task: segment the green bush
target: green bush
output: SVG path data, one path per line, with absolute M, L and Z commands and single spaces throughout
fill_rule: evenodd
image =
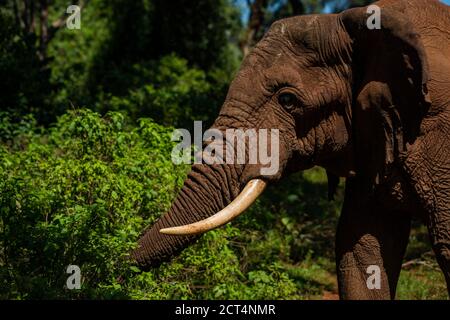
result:
M 126 274 L 128 266 L 126 256 L 135 244 L 140 230 L 167 209 L 176 189 L 182 182 L 186 167 L 174 167 L 170 160 L 171 143 L 170 138 L 170 129 L 160 127 L 148 119 L 142 119 L 136 128 L 129 127 L 121 113 L 109 113 L 103 118 L 91 111 L 80 110 L 61 117 L 55 126 L 45 134 L 34 134 L 25 138 L 27 132 L 21 132 L 15 139 L 20 145 L 1 146 L 0 153 L 0 232 L 1 294 L 5 297 L 26 298 L 49 297 L 70 297 L 73 292 L 64 290 L 66 265 L 79 264 L 83 273 L 83 290 L 75 294 L 82 296 L 95 295 L 109 284 L 116 284 L 116 277 Z
M 128 85 L 129 89 L 127 94 L 120 96 L 102 92 L 96 105 L 97 110 L 105 111 L 109 110 L 120 111 L 125 111 L 134 119 L 143 116 L 150 117 L 162 124 L 186 128 L 191 127 L 194 120 L 212 120 L 217 113 L 223 94 L 223 87 L 228 84 L 222 80 L 213 79 L 213 74 L 208 76 L 204 71 L 196 68 L 190 68 L 185 60 L 174 55 L 168 55 L 159 60 L 133 65 L 124 74 L 123 69 L 120 76 L 128 78 Z M 220 82 L 222 86 L 217 87 Z

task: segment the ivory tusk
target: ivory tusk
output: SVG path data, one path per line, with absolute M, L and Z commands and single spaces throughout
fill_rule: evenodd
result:
M 203 233 L 219 227 L 229 222 L 244 212 L 258 197 L 264 190 L 267 184 L 268 183 L 260 179 L 254 179 L 249 181 L 237 197 L 226 207 L 217 213 L 203 220 L 191 224 L 168 228 L 161 229 L 160 232 L 164 234 L 175 235 L 191 235 Z

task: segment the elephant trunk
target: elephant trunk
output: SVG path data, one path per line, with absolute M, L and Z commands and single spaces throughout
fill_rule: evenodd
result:
M 177 197 L 168 212 L 161 217 L 155 224 L 146 230 L 139 240 L 137 249 L 132 252 L 132 257 L 141 270 L 146 270 L 163 262 L 168 260 L 198 238 L 198 235 L 174 235 L 161 233 L 160 230 L 163 229 L 192 224 L 212 216 L 227 206 L 231 201 L 237 197 L 241 189 L 241 183 L 238 179 L 242 171 L 242 167 L 227 165 L 194 165 Z

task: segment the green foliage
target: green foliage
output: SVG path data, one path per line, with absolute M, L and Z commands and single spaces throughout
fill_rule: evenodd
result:
M 47 125 L 73 106 L 91 106 L 103 113 L 120 108 L 136 120 L 140 117 L 151 115 L 158 123 L 176 125 L 183 120 L 187 122 L 192 118 L 192 109 L 210 122 L 223 101 L 229 82 L 241 59 L 236 43 L 240 27 L 239 10 L 228 0 L 204 0 L 193 3 L 184 0 L 170 1 L 155 1 L 93 0 L 88 2 L 81 12 L 81 29 L 67 29 L 63 23 L 60 28 L 53 28 L 52 23 L 63 17 L 69 2 L 61 0 L 48 2 L 48 43 L 42 44 L 40 4 L 36 4 L 34 11 L 28 13 L 35 24 L 29 29 L 22 20 L 24 5 L 10 0 L 4 0 L 5 5 L 0 12 L 0 94 L 2 98 L 0 108 L 15 112 L 17 118 L 31 112 L 39 122 Z M 161 76 L 166 79 L 159 79 L 160 63 L 171 65 L 173 70 Z M 136 101 L 146 103 L 144 108 L 127 108 Z M 161 107 L 166 101 L 171 105 L 168 111 Z M 176 96 L 181 94 L 181 101 L 175 103 Z
M 429 265 L 419 265 L 402 271 L 400 276 L 397 295 L 397 299 L 404 300 L 447 300 L 448 296 L 445 279 L 441 271 L 436 263 L 431 262 Z
M 190 62 L 205 70 L 209 70 L 214 67 L 226 68 L 230 61 L 228 42 L 237 36 L 240 29 L 240 13 L 231 0 L 199 0 L 194 2 L 189 0 L 153 0 L 153 14 L 151 39 L 153 44 L 158 43 L 150 49 L 158 56 L 176 53 Z
M 448 295 L 444 277 L 438 265 L 430 243 L 427 228 L 418 221 L 413 221 L 413 227 L 405 256 L 404 263 L 400 276 L 397 292 L 397 298 L 403 300 L 414 300 L 435 299 L 439 300 L 448 299 Z
M 241 264 L 233 246 L 234 239 L 240 233 L 238 229 L 228 226 L 226 228 L 208 233 L 195 245 L 190 247 L 169 264 L 165 264 L 158 269 L 148 273 L 141 274 L 132 280 L 132 285 L 138 288 L 133 290 L 131 294 L 132 298 L 159 299 L 282 299 L 295 298 L 296 294 L 295 285 L 281 267 L 275 263 L 267 267 L 245 272 L 241 271 Z
M 218 112 L 219 103 L 216 97 L 223 95 L 224 86 L 220 87 L 212 86 L 213 81 L 217 84 L 220 82 L 213 79 L 213 75 L 208 75 L 202 70 L 188 67 L 187 61 L 174 55 L 165 56 L 157 61 L 144 64 L 132 65 L 126 76 L 130 80 L 128 94 L 120 97 L 105 93 L 100 96 L 97 105 L 98 110 L 126 110 L 131 117 L 136 118 L 141 115 L 157 119 L 159 123 L 179 127 L 188 128 L 192 126 L 194 120 L 201 120 L 206 121 L 213 118 Z
M 167 155 L 171 149 L 170 130 L 159 126 L 147 119 L 143 119 L 136 128 L 129 127 L 121 113 L 109 113 L 103 118 L 89 110 L 79 110 L 65 115 L 45 134 L 35 134 L 26 139 L 21 132 L 20 146 L 15 148 L 3 146 L 0 155 L 0 236 L 1 289 L 2 297 L 27 298 L 51 298 L 72 297 L 71 293 L 80 296 L 96 296 L 99 289 L 105 298 L 105 288 L 109 290 L 117 284 L 115 278 L 128 272 L 127 254 L 135 245 L 140 230 L 167 209 L 174 192 L 182 181 L 186 168 L 173 166 Z M 66 276 L 65 269 L 69 264 L 79 265 L 83 271 L 83 290 L 76 293 L 64 290 Z
M 96 0 L 88 3 L 82 14 L 82 26 L 80 30 L 60 29 L 49 47 L 49 53 L 53 60 L 51 64 L 52 76 L 52 84 L 58 89 L 54 91 L 53 102 L 63 110 L 69 109 L 72 104 L 78 106 L 90 105 L 102 113 L 112 110 L 126 112 L 134 119 L 150 116 L 159 123 L 174 125 L 185 124 L 197 114 L 197 119 L 213 120 L 225 96 L 228 84 L 239 63 L 240 57 L 235 45 L 227 41 L 236 36 L 239 23 L 238 10 L 227 0 L 215 1 L 207 0 L 185 3 L 186 1 L 130 1 L 116 0 L 112 1 Z

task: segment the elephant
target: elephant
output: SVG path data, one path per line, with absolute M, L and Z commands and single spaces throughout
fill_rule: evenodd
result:
M 168 212 L 144 230 L 131 256 L 136 265 L 143 271 L 170 259 L 196 240 L 202 233 L 222 225 L 244 211 L 263 191 L 266 185 L 275 183 L 289 174 L 317 166 L 325 168 L 332 185 L 340 178 L 346 179 L 344 201 L 336 232 L 335 250 L 339 295 L 341 299 L 394 299 L 402 263 L 409 237 L 412 218 L 418 218 L 427 226 L 431 244 L 450 291 L 450 8 L 436 0 L 381 0 L 373 4 L 380 9 L 380 26 L 369 28 L 370 11 L 368 7 L 351 8 L 338 14 L 316 14 L 291 17 L 275 21 L 243 61 L 229 88 L 226 98 L 212 127 L 218 130 L 233 128 L 277 128 L 279 132 L 279 167 L 275 174 L 261 175 L 261 164 L 194 164 Z M 379 268 L 380 284 L 374 288 L 368 285 L 368 269 L 374 266 Z

